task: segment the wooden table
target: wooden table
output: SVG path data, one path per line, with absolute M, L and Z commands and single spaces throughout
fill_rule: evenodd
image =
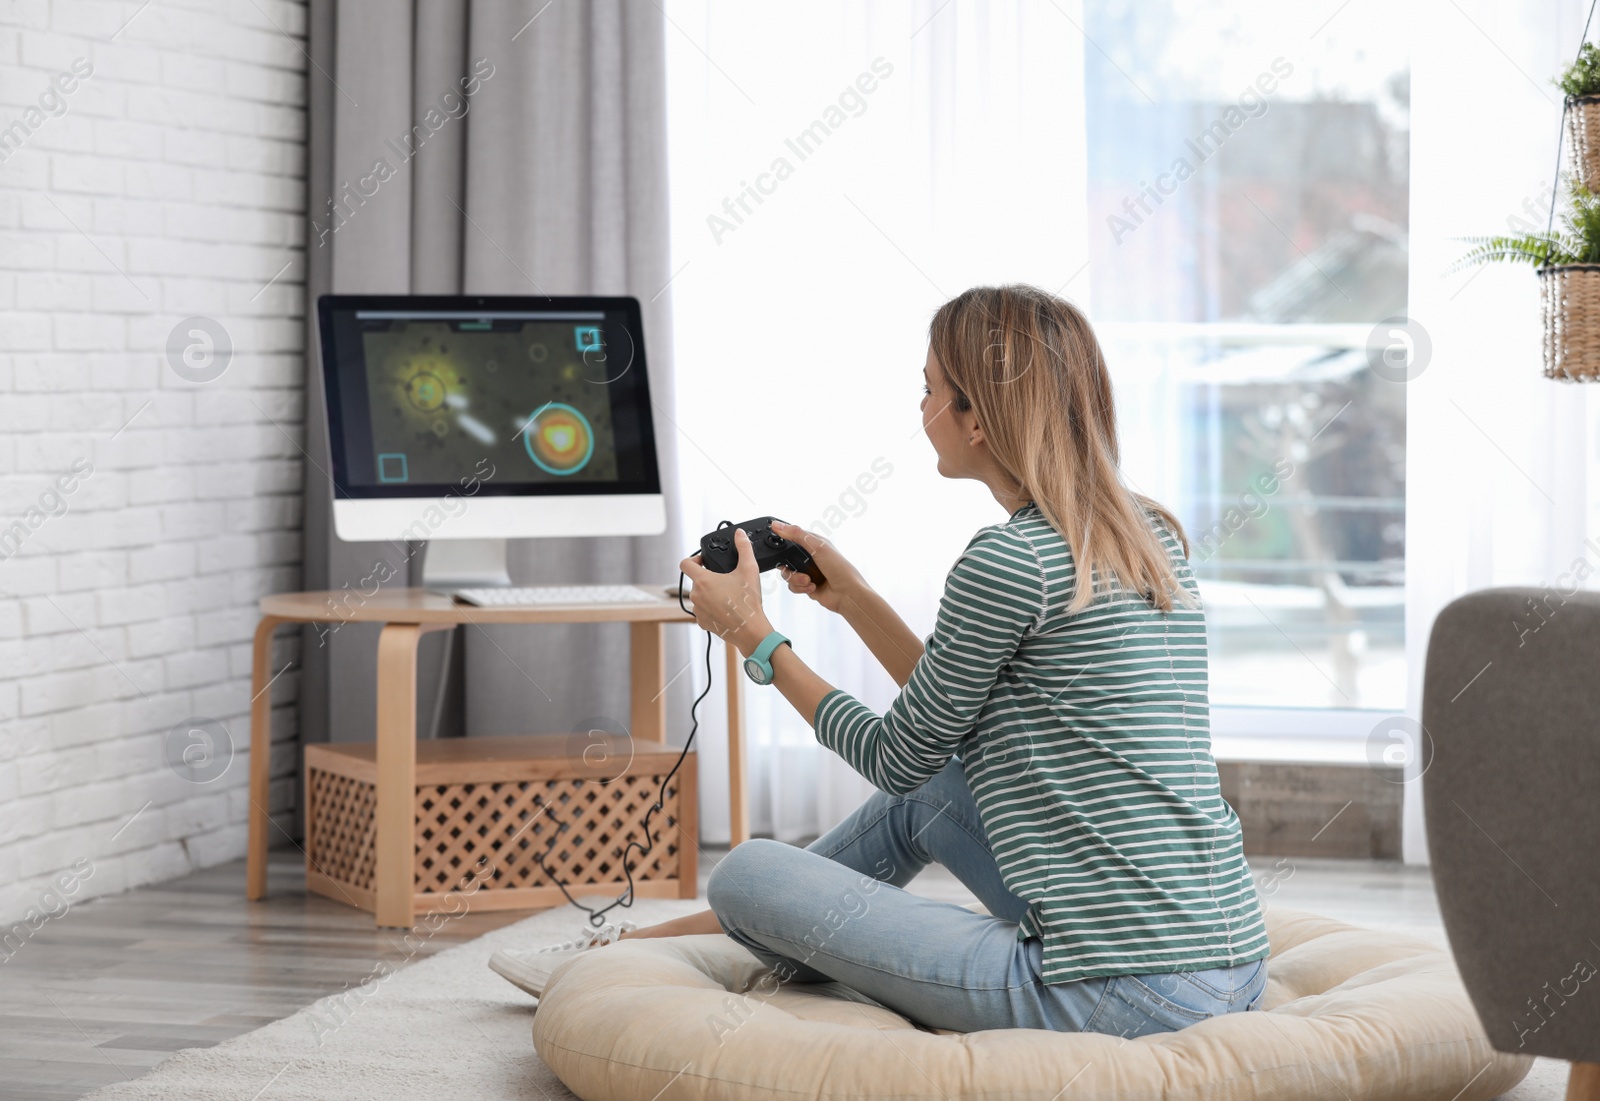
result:
M 346 590 L 272 595 L 260 600 L 261 619 L 254 635 L 246 897 L 253 900 L 266 895 L 271 735 L 271 643 L 276 629 L 284 623 L 382 623 L 378 644 L 376 679 L 376 919 L 379 926 L 409 927 L 413 921 L 413 798 L 416 764 L 416 660 L 419 641 L 425 633 L 464 625 L 630 623 L 631 735 L 649 741 L 664 742 L 666 724 L 664 626 L 694 623 L 664 592 L 658 604 L 580 604 L 490 608 L 459 604 L 448 597 L 413 588 L 381 590 L 370 596 Z M 744 777 L 740 655 L 731 644 L 725 648 L 732 844 L 738 844 L 750 836 Z

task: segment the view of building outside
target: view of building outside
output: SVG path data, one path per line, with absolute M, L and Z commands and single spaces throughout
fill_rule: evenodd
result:
M 1210 620 L 1212 705 L 1394 709 L 1405 706 L 1403 631 L 1405 388 L 1385 366 L 1405 366 L 1407 347 L 1397 319 L 1407 311 L 1408 58 L 1378 9 L 1186 0 L 1085 0 L 1090 242 L 1087 298 L 1117 381 L 1126 471 L 1134 487 L 1176 508 L 1187 529 Z

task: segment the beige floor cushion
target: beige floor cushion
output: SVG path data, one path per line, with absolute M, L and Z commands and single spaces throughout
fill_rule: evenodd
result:
M 1238 1014 L 1131 1041 L 1103 1035 L 1010 1029 L 963 1034 L 919 1029 L 897 1013 L 849 999 L 843 988 L 773 984 L 768 970 L 728 938 L 718 935 L 624 942 L 576 957 L 556 972 L 534 1017 L 533 1040 L 540 1057 L 584 1101 L 747 1101 L 760 1098 L 949 1099 L 953 1101 L 1134 1101 L 1295 1101 L 1301 1099 L 1478 1101 L 1494 1097 L 1520 1082 L 1533 1061 L 1491 1050 L 1449 956 L 1425 942 L 1374 932 L 1308 913 L 1274 908 L 1266 913 L 1272 948 L 1265 1012 Z

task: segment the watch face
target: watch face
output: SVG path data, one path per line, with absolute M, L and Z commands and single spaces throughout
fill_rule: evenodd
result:
M 768 683 L 769 679 L 767 671 L 761 664 L 750 658 L 746 658 L 744 662 L 744 669 L 747 674 L 755 683 L 764 685 Z

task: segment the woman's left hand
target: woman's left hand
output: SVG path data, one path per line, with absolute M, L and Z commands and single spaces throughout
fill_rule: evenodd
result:
M 760 574 L 749 538 L 743 529 L 735 528 L 733 537 L 737 553 L 737 565 L 733 572 L 724 574 L 712 571 L 703 565 L 697 553 L 680 562 L 680 568 L 693 586 L 687 597 L 699 626 L 735 645 L 747 657 L 772 630 L 763 608 L 760 587 Z

